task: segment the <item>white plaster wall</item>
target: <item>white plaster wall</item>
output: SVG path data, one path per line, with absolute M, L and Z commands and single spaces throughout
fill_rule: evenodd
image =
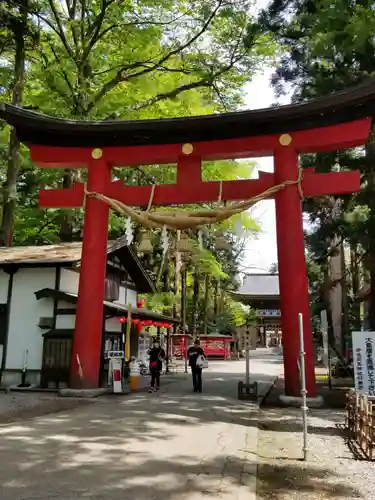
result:
M 110 318 L 106 320 L 105 325 L 105 331 L 108 332 L 121 332 L 121 322 L 120 324 L 119 319 L 118 317 L 116 318 Z
M 65 292 L 69 292 L 74 294 L 78 294 L 79 280 L 79 273 L 69 269 L 61 269 L 60 284 L 60 290 Z M 61 306 L 64 307 L 66 306 Z
M 137 296 L 137 295 L 136 291 L 129 289 L 123 285 L 120 285 L 119 296 L 119 300 L 114 302 L 121 304 L 122 305 L 126 305 L 131 304 L 132 306 L 136 306 Z
M 2 270 L 0 270 L 0 303 L 2 304 L 7 303 L 8 284 L 9 280 L 9 275 Z M 0 344 L 0 365 L 2 361 L 3 351 L 3 346 L 4 345 Z
M 73 315 L 57 315 L 56 320 L 56 329 L 74 329 L 75 327 L 75 321 L 76 317 L 74 313 Z M 58 301 L 57 305 L 59 309 L 75 309 L 77 305 L 62 301 Z
M 126 306 L 130 304 L 136 308 L 137 295 L 136 291 L 127 288 L 123 285 L 120 285 L 119 294 L 119 300 L 113 302 Z M 119 318 L 110 318 L 106 320 L 105 327 L 106 332 L 121 332 L 121 323 L 119 322 Z
M 42 335 L 46 330 L 41 329 L 37 326 L 40 317 L 53 317 L 53 301 L 50 299 L 36 299 L 34 292 L 43 288 L 54 288 L 55 282 L 55 268 L 34 268 L 32 269 L 20 269 L 14 276 L 12 297 L 11 304 L 6 369 L 22 369 L 24 361 L 25 350 L 28 350 L 28 368 L 31 370 L 41 370 L 42 357 L 43 339 Z

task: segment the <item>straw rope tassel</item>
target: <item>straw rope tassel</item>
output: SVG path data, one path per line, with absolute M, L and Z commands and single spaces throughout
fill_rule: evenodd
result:
M 300 167 L 297 180 L 293 181 L 288 181 L 270 188 L 248 200 L 234 203 L 220 208 L 208 210 L 198 210 L 194 212 L 178 212 L 152 213 L 150 212 L 157 184 L 152 185 L 149 202 L 146 211 L 138 211 L 118 201 L 96 192 L 88 192 L 85 187 L 85 194 L 84 203 L 87 196 L 96 198 L 106 203 L 112 208 L 123 215 L 131 217 L 135 221 L 149 229 L 166 227 L 173 230 L 181 230 L 194 229 L 202 226 L 221 222 L 235 215 L 245 211 L 260 201 L 268 198 L 288 186 L 297 185 L 298 190 L 302 201 L 305 199 L 302 186 L 303 174 L 303 169 Z M 222 196 L 223 181 L 220 181 L 218 200 L 220 203 Z

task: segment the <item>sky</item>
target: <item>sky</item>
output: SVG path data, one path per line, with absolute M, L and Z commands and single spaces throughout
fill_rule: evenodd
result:
M 276 236 L 275 213 L 275 206 L 273 200 L 265 200 L 258 203 L 255 207 L 251 209 L 251 215 L 259 224 L 261 228 L 260 234 L 255 238 L 251 238 L 247 244 L 244 257 L 244 267 L 243 272 L 248 273 L 260 273 L 268 272 L 272 264 L 277 262 L 277 249 Z M 258 74 L 246 88 L 246 96 L 245 101 L 247 109 L 253 109 L 266 108 L 276 101 L 275 95 L 273 89 L 270 84 L 270 79 L 273 72 L 273 68 L 268 68 L 263 72 Z M 253 159 L 256 163 L 256 167 L 253 174 L 253 178 L 257 178 L 259 170 L 267 172 L 273 172 L 273 158 L 271 157 Z M 277 100 L 281 104 L 285 104 L 289 103 L 289 95 Z

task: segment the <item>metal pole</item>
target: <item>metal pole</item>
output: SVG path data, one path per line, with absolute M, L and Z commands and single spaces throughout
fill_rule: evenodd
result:
M 185 351 L 184 355 L 185 359 L 185 373 L 188 373 L 188 358 L 187 360 L 188 352 L 188 336 L 185 330 L 186 320 L 186 268 L 184 264 L 181 271 L 181 305 L 182 331 L 184 336 L 185 346 Z
M 299 327 L 300 354 L 300 376 L 301 388 L 302 406 L 301 406 L 303 421 L 303 460 L 306 461 L 307 459 L 307 454 L 308 450 L 307 445 L 307 434 L 308 430 L 307 421 L 307 413 L 308 409 L 307 404 L 306 378 L 305 371 L 305 355 L 304 348 L 303 325 L 303 317 L 302 313 L 298 313 Z

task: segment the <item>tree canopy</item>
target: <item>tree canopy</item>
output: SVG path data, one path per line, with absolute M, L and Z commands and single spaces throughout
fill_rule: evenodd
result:
M 251 0 L 159 0 L 155 2 L 126 0 L 5 0 L 0 7 L 0 98 L 15 105 L 57 117 L 82 120 L 139 119 L 205 114 L 238 109 L 243 103 L 244 85 L 250 82 L 253 75 L 273 58 L 275 45 L 272 35 L 264 31 L 253 13 Z M 2 184 L 0 244 L 44 244 L 82 239 L 83 210 L 42 210 L 38 207 L 37 192 L 45 186 L 69 188 L 75 180 L 85 181 L 86 172 L 38 169 L 31 162 L 26 148 L 19 143 L 14 131 L 1 123 L 0 132 L 0 179 Z M 244 246 L 236 235 L 235 225 L 242 224 L 246 236 L 258 228 L 247 213 L 208 230 L 205 237 L 207 250 L 189 263 L 187 273 L 187 307 L 195 310 L 199 305 L 217 316 L 221 306 L 221 323 L 224 330 L 245 319 L 243 308 L 234 303 L 227 292 L 236 286 L 235 279 Z M 115 169 L 114 175 L 129 185 L 175 182 L 175 166 L 153 166 Z M 203 166 L 204 179 L 233 179 L 251 176 L 252 165 L 242 162 L 209 162 Z M 164 271 L 161 287 L 153 299 L 155 307 L 167 309 L 173 305 L 170 298 L 173 275 Z M 124 233 L 124 219 L 111 212 L 109 233 L 111 239 Z M 160 252 L 156 249 L 152 257 L 144 260 L 155 279 L 162 265 Z M 217 234 L 223 235 L 232 245 L 232 250 L 216 254 L 214 240 Z M 217 284 L 212 287 L 202 278 L 207 275 Z
M 297 102 L 330 94 L 361 82 L 375 72 L 374 47 L 374 3 L 369 1 L 319 0 L 273 0 L 261 16 L 261 21 L 277 40 L 280 48 L 279 62 L 273 77 L 273 83 L 278 93 L 292 92 L 292 101 Z M 371 282 L 370 326 L 375 328 L 375 279 L 374 268 L 375 257 L 374 150 L 373 133 L 365 148 L 342 151 L 334 151 L 328 154 L 306 155 L 300 159 L 304 167 L 315 167 L 318 172 L 351 169 L 360 169 L 362 188 L 361 193 L 347 196 L 305 200 L 304 208 L 309 214 L 312 229 L 306 237 L 309 254 L 310 274 L 316 277 L 314 284 L 321 296 L 326 297 L 327 289 L 335 284 L 327 279 L 330 257 L 335 250 L 335 241 L 344 244 L 346 257 L 344 276 L 342 282 L 355 315 L 349 311 L 353 327 L 359 327 L 359 314 L 355 296 L 364 278 Z M 346 335 L 349 327 L 346 322 Z

